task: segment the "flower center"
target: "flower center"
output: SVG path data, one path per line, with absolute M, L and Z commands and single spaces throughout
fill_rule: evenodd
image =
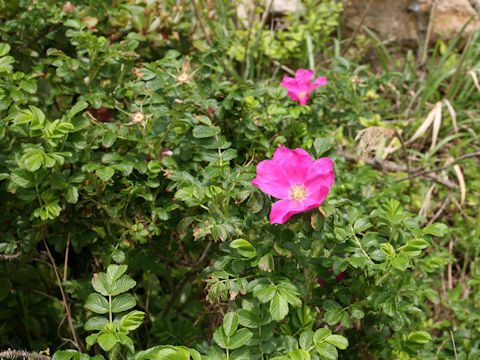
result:
M 301 91 L 299 94 L 300 99 L 301 98 L 305 98 L 306 96 L 306 92 L 305 91 Z
M 305 199 L 307 195 L 307 191 L 305 187 L 304 186 L 300 184 L 295 184 L 297 185 L 293 185 L 290 190 L 290 197 L 292 200 L 301 201 Z
M 180 82 L 185 82 L 189 79 L 189 75 L 186 73 L 181 73 L 181 74 L 177 76 L 177 81 Z

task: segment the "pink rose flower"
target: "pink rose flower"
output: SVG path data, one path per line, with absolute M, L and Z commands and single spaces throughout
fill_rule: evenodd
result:
M 281 200 L 274 203 L 270 213 L 270 224 L 276 223 L 283 224 L 293 215 L 312 209 L 321 205 L 325 199 L 334 181 L 333 162 L 330 158 L 325 157 L 314 161 L 308 153 L 304 150 L 299 148 L 292 150 L 285 147 L 279 147 L 275 152 L 272 160 L 264 160 L 257 165 L 257 177 L 250 182 L 260 188 L 263 192 Z
M 295 78 L 293 78 L 286 76 L 283 79 L 280 85 L 288 89 L 288 95 L 292 100 L 300 102 L 300 105 L 306 105 L 311 91 L 316 88 L 327 84 L 327 79 L 323 76 L 316 79 L 312 85 L 311 81 L 314 74 L 312 70 L 298 69 L 295 74 Z

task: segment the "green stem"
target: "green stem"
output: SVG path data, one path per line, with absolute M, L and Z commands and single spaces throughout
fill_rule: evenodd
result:
M 112 318 L 112 309 L 111 311 L 112 306 L 112 302 L 111 295 L 108 296 L 109 308 L 109 321 L 111 325 L 113 323 Z

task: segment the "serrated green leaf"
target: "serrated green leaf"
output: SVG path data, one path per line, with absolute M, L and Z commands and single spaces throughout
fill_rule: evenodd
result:
M 235 332 L 237 329 L 239 321 L 238 316 L 235 312 L 230 312 L 225 315 L 223 322 L 223 327 L 224 331 L 227 336 L 232 336 Z
M 106 333 L 102 333 L 98 336 L 97 341 L 100 346 L 104 351 L 108 351 L 112 349 L 114 345 L 118 342 L 117 336 L 113 333 L 107 332 Z
M 123 294 L 116 297 L 112 300 L 112 305 L 111 310 L 113 313 L 117 313 L 129 310 L 135 306 L 136 305 L 136 301 L 134 296 L 130 294 Z
M 340 349 L 345 350 L 348 346 L 349 344 L 347 339 L 341 335 L 333 334 L 334 335 L 329 335 L 326 339 L 325 337 L 325 341 L 335 346 Z
M 335 346 L 332 345 L 328 343 L 322 342 L 321 343 L 317 343 L 315 344 L 315 348 L 319 354 L 320 355 L 329 360 L 336 360 L 338 357 L 338 352 Z
M 122 317 L 118 323 L 118 327 L 120 331 L 131 331 L 137 329 L 143 322 L 143 318 L 144 320 L 145 313 L 141 311 L 134 310 L 127 314 Z
M 239 330 L 232 336 L 231 336 L 228 342 L 228 348 L 233 350 L 239 348 L 247 343 L 253 335 L 252 332 L 247 329 L 243 328 Z
M 112 167 L 102 167 L 104 168 L 97 169 L 95 172 L 98 177 L 104 182 L 106 182 L 114 175 L 115 171 Z
M 203 125 L 198 125 L 193 129 L 192 133 L 195 138 L 204 138 L 211 137 L 216 135 L 220 132 L 220 128 Z
M 289 309 L 287 300 L 281 295 L 278 292 L 273 298 L 270 303 L 270 312 L 272 316 L 273 319 L 277 321 L 283 320 L 288 313 Z
M 424 331 L 417 331 L 410 333 L 407 338 L 408 342 L 410 342 L 420 344 L 424 344 L 430 342 L 432 339 L 431 335 L 428 333 Z
M 105 298 L 105 297 L 96 293 L 91 293 L 88 297 L 86 302 L 85 305 L 88 309 L 96 313 L 100 314 L 104 314 L 108 312 L 109 310 L 109 306 L 108 302 Z
M 10 175 L 10 177 L 13 182 L 19 186 L 23 188 L 30 188 L 35 186 L 35 177 L 32 173 L 25 169 L 20 169 L 20 168 L 12 171 Z
M 435 223 L 427 226 L 423 229 L 423 233 L 433 235 L 438 237 L 442 237 L 443 236 L 447 233 L 448 229 L 447 225 L 440 223 Z
M 228 342 L 228 337 L 225 333 L 223 329 L 223 327 L 220 327 L 215 330 L 213 334 L 213 339 L 217 345 L 226 350 Z
M 98 316 L 93 316 L 87 320 L 84 326 L 85 330 L 89 331 L 93 331 L 95 330 L 99 331 L 104 329 L 104 325 L 108 323 L 109 322 L 107 318 Z
M 133 279 L 126 275 L 123 275 L 117 280 L 112 284 L 112 288 L 111 295 L 114 296 L 118 295 L 131 289 L 135 287 L 136 283 Z
M 247 240 L 241 239 L 237 239 L 233 241 L 232 241 L 230 245 L 230 247 L 237 250 L 240 255 L 249 259 L 255 257 L 257 254 L 255 249 Z

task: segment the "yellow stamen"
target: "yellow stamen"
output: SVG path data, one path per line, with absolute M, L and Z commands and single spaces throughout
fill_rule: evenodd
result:
M 303 91 L 299 93 L 299 97 L 303 99 L 304 98 L 306 97 L 306 93 L 307 92 Z
M 302 185 L 300 184 L 296 184 L 298 185 L 293 185 L 290 190 L 290 198 L 293 200 L 300 201 L 304 200 L 307 196 L 307 192 L 306 188 Z

